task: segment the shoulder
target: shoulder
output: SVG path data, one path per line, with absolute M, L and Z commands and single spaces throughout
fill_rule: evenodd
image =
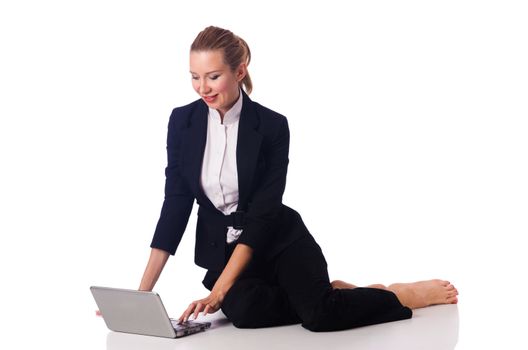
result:
M 279 132 L 280 129 L 288 128 L 288 124 L 287 119 L 284 115 L 264 106 L 257 102 L 251 101 L 252 106 L 253 104 L 253 109 L 258 118 L 260 126 L 259 129 L 270 130 L 273 134 Z
M 194 114 L 199 110 L 204 108 L 204 102 L 198 99 L 186 105 L 174 108 L 171 113 L 169 122 L 169 126 L 174 128 L 181 129 L 188 127 Z
M 285 116 L 269 108 L 264 106 L 257 102 L 252 101 L 252 102 L 254 106 L 255 110 L 260 117 L 264 119 L 268 119 L 271 122 L 283 122 L 286 118 Z

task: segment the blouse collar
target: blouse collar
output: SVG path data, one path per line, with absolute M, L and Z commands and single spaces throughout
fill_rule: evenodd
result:
M 242 91 L 239 91 L 239 96 L 237 100 L 233 106 L 225 113 L 223 120 L 224 125 L 228 125 L 236 122 L 239 120 L 242 108 L 243 95 Z M 219 113 L 216 109 L 209 107 L 209 114 L 212 120 L 220 124 L 222 123 L 222 120 Z

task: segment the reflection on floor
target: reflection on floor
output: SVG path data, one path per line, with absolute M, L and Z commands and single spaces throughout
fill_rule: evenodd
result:
M 459 322 L 458 309 L 456 305 L 441 305 L 415 310 L 413 319 L 343 331 L 324 333 L 312 333 L 298 325 L 260 329 L 236 329 L 220 312 L 202 319 L 212 321 L 212 327 L 205 332 L 178 339 L 169 339 L 111 332 L 107 336 L 107 350 L 174 349 L 213 349 L 218 350 L 227 349 L 231 350 L 242 349 L 273 349 L 273 350 L 298 348 L 303 349 L 358 349 L 367 350 L 371 349 L 440 350 L 454 350 L 458 340 Z

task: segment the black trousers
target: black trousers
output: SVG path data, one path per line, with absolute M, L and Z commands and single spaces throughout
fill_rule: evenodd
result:
M 222 310 L 227 317 L 237 328 L 258 328 L 301 323 L 304 328 L 313 331 L 333 331 L 411 318 L 412 311 L 400 303 L 395 294 L 390 291 L 372 288 L 332 289 L 327 270 L 327 264 L 320 248 L 310 234 L 291 245 L 271 261 L 260 265 L 253 262 L 228 292 L 223 301 Z M 228 248 L 231 254 L 232 249 Z

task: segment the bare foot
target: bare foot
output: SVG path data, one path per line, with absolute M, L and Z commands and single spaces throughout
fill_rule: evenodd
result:
M 398 283 L 390 285 L 388 289 L 394 292 L 402 304 L 412 309 L 420 308 L 432 305 L 441 304 L 455 304 L 459 301 L 457 297 L 458 293 L 457 289 L 449 282 L 444 280 L 434 279 L 435 280 L 422 281 L 411 283 Z
M 386 290 L 388 288 L 385 285 L 381 284 L 371 284 L 373 285 L 368 285 L 367 288 L 371 288 L 382 289 Z
M 331 282 L 331 284 L 333 289 L 352 289 L 357 288 L 357 286 L 343 281 L 341 280 L 335 280 Z
M 335 280 L 331 282 L 333 289 L 353 289 L 359 287 L 355 285 L 341 280 Z M 381 284 L 374 284 L 366 286 L 368 288 L 385 289 L 386 291 L 387 287 L 385 285 Z

